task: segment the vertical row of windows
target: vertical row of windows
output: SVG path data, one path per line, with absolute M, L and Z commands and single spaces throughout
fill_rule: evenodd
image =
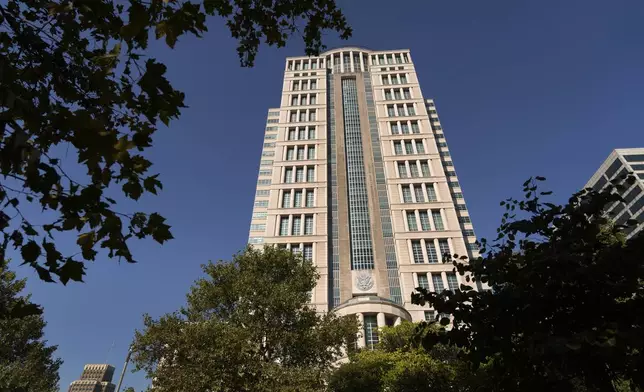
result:
M 415 184 L 401 185 L 401 190 L 403 201 L 403 203 L 415 203 L 434 202 L 438 201 L 437 199 L 435 187 L 433 183 L 429 183 L 425 184 Z
M 414 161 L 398 161 L 396 162 L 398 174 L 398 178 L 406 178 L 431 177 L 430 165 L 428 160 L 418 160 Z
M 402 135 L 411 134 L 420 134 L 420 129 L 418 121 L 393 121 L 389 123 L 390 127 L 390 131 L 392 135 L 397 135 L 404 134 Z M 411 133 L 410 131 L 411 128 Z
M 404 104 L 387 105 L 387 113 L 388 117 L 397 117 L 414 116 L 416 115 L 415 106 L 413 103 L 407 103 Z
M 279 236 L 285 236 L 312 235 L 314 230 L 314 219 L 313 215 L 292 215 L 290 216 L 280 216 L 279 221 Z
M 411 89 L 409 88 L 397 88 L 395 89 L 384 89 L 383 92 L 385 101 L 386 100 L 393 100 L 412 99 Z
M 307 70 L 311 69 L 313 70 L 324 67 L 323 59 L 317 59 L 313 59 L 293 60 L 289 60 L 287 64 L 287 69 L 290 71 Z
M 409 210 L 405 212 L 407 223 L 407 227 L 409 231 L 419 231 L 419 227 L 421 231 L 439 231 L 446 230 L 441 212 L 438 208 L 433 210 Z
M 432 288 L 430 285 L 430 278 L 435 292 L 440 292 L 445 290 L 444 283 L 442 278 L 441 273 L 417 273 L 418 283 L 418 287 L 422 288 L 431 292 Z M 454 291 L 459 290 L 458 279 L 455 273 L 451 272 L 447 272 L 446 275 L 448 290 Z
M 424 144 L 420 138 L 416 140 L 407 140 L 393 141 L 394 153 L 396 155 L 403 155 L 424 154 L 426 153 Z
M 284 190 L 282 198 L 281 208 L 314 207 L 314 190 L 310 189 L 298 189 L 296 190 Z
M 285 156 L 285 160 L 302 160 L 309 159 L 307 160 L 315 159 L 316 149 L 315 145 L 309 145 L 307 146 L 298 146 L 288 147 L 285 151 L 286 155 Z
M 290 104 L 291 102 L 291 106 L 300 106 L 313 105 L 317 104 L 317 94 L 300 94 L 298 95 L 293 95 L 292 94 Z
M 304 122 L 311 121 L 309 122 L 317 121 L 317 109 L 304 109 L 300 110 L 294 110 L 290 111 L 289 118 L 289 122 Z
M 287 140 L 291 141 L 294 140 L 311 140 L 316 139 L 316 126 L 300 126 L 298 127 L 289 127 L 287 135 Z
M 396 64 L 409 63 L 409 58 L 407 53 L 397 53 L 393 54 L 371 55 L 372 65 Z
M 401 74 L 389 74 L 381 75 L 382 84 L 385 85 L 390 85 L 407 84 L 408 82 L 407 78 L 407 74 L 403 73 L 399 73 Z
M 414 263 L 419 264 L 428 263 L 451 262 L 451 252 L 448 240 L 446 239 L 419 239 L 417 240 L 411 240 L 412 259 Z
M 297 166 L 299 167 L 286 167 L 284 170 L 284 183 L 315 182 L 315 167 Z
M 292 91 L 310 90 L 314 90 L 317 89 L 317 81 L 316 79 L 312 79 L 310 80 L 294 80 L 292 83 Z

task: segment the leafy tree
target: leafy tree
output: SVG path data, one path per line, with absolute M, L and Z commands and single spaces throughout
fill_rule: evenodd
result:
M 541 201 L 542 197 L 552 192 L 539 192 L 537 183 L 545 178 L 537 177 L 524 183 L 525 196 L 522 200 L 508 199 L 500 204 L 506 208 L 496 241 L 492 244 L 482 241 L 482 257 L 467 263 L 455 255 L 454 265 L 461 275 L 471 273 L 474 278 L 490 284 L 492 291 L 474 291 L 471 286 L 462 285 L 459 292 L 427 293 L 414 295 L 413 302 L 420 304 L 428 302 L 439 312 L 454 315 L 453 327 L 439 335 L 426 335 L 425 343 L 429 348 L 438 342 L 459 346 L 474 366 L 490 362 L 489 368 L 498 383 L 496 391 L 631 391 L 644 386 L 644 236 L 640 235 L 625 242 L 624 230 L 631 231 L 630 227 L 611 224 L 609 215 L 605 212 L 613 203 L 622 201 L 615 188 L 625 186 L 623 182 L 616 181 L 600 191 L 587 189 L 573 195 L 564 206 Z M 634 178 L 628 178 L 625 183 L 632 184 Z
M 443 330 L 437 325 L 418 324 L 404 322 L 398 326 L 382 328 L 379 334 L 379 343 L 375 350 L 363 350 L 351 356 L 350 362 L 343 364 L 330 375 L 328 385 L 331 392 L 348 392 L 369 391 L 406 392 L 475 391 L 475 386 L 484 384 L 485 376 L 482 370 L 473 371 L 459 357 L 460 350 L 454 347 L 437 344 L 428 351 L 422 347 L 419 333 L 419 329 L 428 334 L 437 334 Z
M 30 297 L 20 295 L 26 284 L 25 280 L 17 280 L 15 273 L 9 270 L 7 261 L 0 261 L 0 391 L 23 392 L 58 392 L 58 370 L 63 361 L 53 357 L 57 346 L 48 346 L 43 337 L 45 324 L 41 314 L 33 314 L 33 308 L 37 306 L 30 302 Z
M 156 390 L 184 392 L 203 391 L 319 391 L 323 386 L 323 375 L 332 363 L 343 355 L 343 348 L 353 342 L 357 333 L 357 321 L 355 317 L 340 317 L 332 313 L 321 315 L 306 305 L 318 278 L 315 266 L 299 256 L 278 248 L 266 247 L 263 251 L 250 248 L 235 256 L 231 262 L 210 263 L 203 267 L 207 277 L 197 280 L 187 296 L 187 305 L 179 311 L 154 319 L 146 315 L 144 319 L 144 329 L 136 333 L 133 352 L 133 362 L 138 370 L 144 369 L 153 382 Z
M 115 198 L 118 194 L 137 201 L 144 193 L 156 194 L 162 187 L 158 174 L 150 171 L 152 163 L 142 153 L 152 145 L 152 137 L 161 123 L 168 125 L 185 106 L 183 93 L 173 88 L 165 75 L 167 66 L 146 55 L 150 34 L 164 40 L 171 49 L 185 33 L 200 36 L 207 30 L 206 17 L 218 15 L 223 18 L 233 37 L 239 41 L 238 52 L 242 66 L 252 66 L 260 43 L 281 47 L 293 33 L 303 36 L 307 54 L 315 54 L 322 48 L 321 31 L 328 29 L 338 31 L 344 40 L 352 34 L 334 0 L 205 0 L 198 2 L 183 0 L 8 0 L 0 4 L 0 162 L 0 202 L 4 204 L 0 214 L 0 260 L 10 246 L 19 249 L 23 262 L 35 268 L 42 280 L 52 282 L 58 279 L 65 284 L 70 280 L 82 281 L 85 261 L 94 261 L 98 250 L 105 248 L 109 256 L 135 262 L 128 245 L 131 239 L 150 237 L 161 244 L 173 237 L 162 215 L 117 211 Z M 57 236 L 77 235 L 78 254 L 63 255 L 56 243 Z M 34 221 L 24 208 L 31 205 L 47 212 Z M 74 166 L 87 175 L 69 176 Z

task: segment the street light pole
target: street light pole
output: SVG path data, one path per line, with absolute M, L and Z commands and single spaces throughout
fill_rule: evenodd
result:
M 132 352 L 132 346 L 130 346 L 128 350 L 128 351 L 124 365 L 117 385 L 116 388 L 115 392 L 120 392 L 120 390 L 122 383 L 127 367 L 129 363 Z

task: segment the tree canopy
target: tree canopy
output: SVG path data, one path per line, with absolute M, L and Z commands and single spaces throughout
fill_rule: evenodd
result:
M 143 330 L 136 332 L 133 354 L 133 361 L 137 370 L 144 370 L 153 381 L 155 389 L 181 392 L 214 391 L 319 391 L 323 386 L 323 376 L 331 364 L 343 356 L 357 336 L 357 321 L 355 316 L 339 317 L 333 313 L 319 314 L 306 304 L 318 278 L 315 266 L 301 257 L 282 249 L 267 247 L 263 251 L 250 248 L 237 255 L 229 262 L 210 263 L 204 267 L 205 277 L 197 280 L 187 296 L 187 305 L 176 312 L 155 319 L 145 315 Z
M 0 391 L 23 392 L 58 392 L 58 370 L 63 361 L 54 357 L 57 346 L 49 346 L 43 338 L 45 324 L 42 314 L 34 314 L 29 308 L 37 306 L 30 301 L 29 296 L 20 295 L 25 288 L 26 280 L 17 280 L 14 272 L 8 270 L 7 261 L 0 260 Z
M 473 277 L 489 284 L 492 291 L 476 291 L 466 284 L 457 292 L 430 293 L 425 291 L 413 296 L 413 302 L 420 304 L 430 303 L 438 312 L 453 314 L 453 326 L 439 335 L 426 334 L 425 343 L 429 348 L 439 342 L 462 348 L 467 359 L 475 366 L 488 363 L 497 383 L 496 391 L 633 391 L 644 387 L 644 251 L 644 234 L 625 241 L 624 231 L 629 227 L 612 224 L 608 212 L 613 203 L 623 201 L 616 188 L 633 184 L 633 178 L 615 181 L 600 191 L 586 189 L 573 195 L 564 206 L 542 201 L 550 192 L 541 192 L 537 184 L 545 178 L 537 177 L 525 182 L 523 200 L 507 199 L 500 204 L 506 208 L 496 241 L 492 244 L 482 241 L 481 257 L 466 263 L 455 254 L 454 265 L 460 274 L 471 273 Z
M 160 214 L 117 210 L 117 196 L 137 200 L 144 194 L 156 194 L 162 187 L 159 174 L 152 171 L 152 164 L 143 153 L 152 146 L 153 136 L 161 124 L 167 125 L 179 116 L 185 106 L 183 93 L 173 88 L 166 76 L 166 66 L 146 53 L 150 38 L 163 39 L 171 49 L 188 33 L 200 37 L 207 29 L 207 17 L 221 16 L 237 42 L 241 66 L 252 66 L 261 43 L 282 47 L 292 34 L 301 35 L 308 54 L 316 54 L 322 47 L 322 30 L 336 30 L 344 40 L 351 35 L 351 29 L 333 0 L 204 0 L 200 2 L 181 0 L 9 0 L 0 5 L 0 198 L 3 207 L 0 213 L 0 258 L 4 259 L 8 247 L 18 249 L 24 263 L 31 265 L 44 281 L 82 281 L 85 261 L 94 261 L 100 249 L 105 249 L 109 257 L 135 262 L 129 247 L 130 240 L 149 237 L 161 244 L 172 238 L 170 227 Z M 57 241 L 62 235 L 77 235 L 78 252 L 64 255 Z M 28 215 L 26 206 L 41 208 L 44 213 L 35 217 Z M 70 168 L 80 168 L 86 175 L 70 176 Z

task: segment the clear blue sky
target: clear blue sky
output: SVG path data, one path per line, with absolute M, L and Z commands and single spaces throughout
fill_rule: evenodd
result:
M 644 147 L 644 2 L 639 0 L 593 1 L 408 1 L 342 0 L 355 36 L 346 44 L 378 49 L 410 48 L 425 97 L 434 97 L 478 236 L 493 237 L 500 215 L 499 200 L 519 193 L 521 184 L 529 175 L 544 175 L 559 201 L 581 188 L 613 148 Z M 167 217 L 176 239 L 162 247 L 150 242 L 137 243 L 134 250 L 141 263 L 131 266 L 102 258 L 89 267 L 86 283 L 63 286 L 40 283 L 27 267 L 18 268 L 21 275 L 30 277 L 29 287 L 35 301 L 44 305 L 47 323 L 46 337 L 59 347 L 57 353 L 65 362 L 61 370 L 61 390 L 79 376 L 84 363 L 104 362 L 112 341 L 116 343 L 107 360 L 120 371 L 133 330 L 141 325 L 141 313 L 148 312 L 154 316 L 179 308 L 192 281 L 200 276 L 200 265 L 208 260 L 227 259 L 246 243 L 267 108 L 278 105 L 285 57 L 302 54 L 302 45 L 295 39 L 287 49 L 262 49 L 254 69 L 239 68 L 234 42 L 219 19 L 209 21 L 210 32 L 202 39 L 181 39 L 175 50 L 154 46 L 152 51 L 167 64 L 173 85 L 186 92 L 188 106 L 180 120 L 157 134 L 151 156 L 165 186 L 159 197 L 147 197 L 139 203 L 146 211 L 158 211 Z M 142 374 L 128 374 L 125 384 L 142 390 L 147 383 Z M 329 47 L 341 44 L 329 34 Z

